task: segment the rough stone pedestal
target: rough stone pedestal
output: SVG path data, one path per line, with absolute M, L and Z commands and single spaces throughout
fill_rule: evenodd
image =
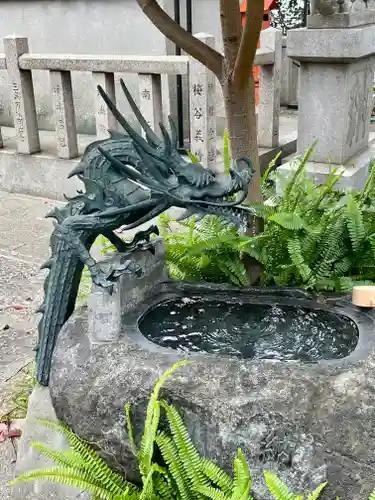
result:
M 308 170 L 324 178 L 332 167 L 341 167 L 346 170 L 341 187 L 353 186 L 360 188 L 364 185 L 370 160 L 375 154 L 369 147 L 369 127 L 373 101 L 373 85 L 375 66 L 375 24 L 368 24 L 363 26 L 342 28 L 338 27 L 326 28 L 326 16 L 318 16 L 321 20 L 321 28 L 315 18 L 314 28 L 306 28 L 288 31 L 288 56 L 300 62 L 300 83 L 297 154 L 303 154 L 317 141 L 308 166 Z M 290 166 L 286 165 L 281 168 L 287 170 Z
M 295 491 L 310 491 L 327 479 L 329 486 L 322 500 L 330 500 L 338 496 L 343 500 L 364 500 L 374 487 L 375 407 L 375 356 L 374 319 L 370 312 L 358 310 L 350 306 L 340 306 L 340 311 L 355 319 L 360 331 L 357 355 L 350 359 L 332 360 L 322 365 L 233 359 L 229 357 L 183 352 L 162 347 L 149 341 L 139 330 L 138 319 L 159 301 L 208 295 L 209 300 L 240 301 L 259 300 L 260 290 L 229 290 L 220 286 L 158 282 L 149 293 L 148 298 L 127 314 L 128 325 L 123 324 L 118 342 L 91 342 L 88 325 L 89 317 L 85 310 L 78 311 L 60 333 L 53 358 L 50 389 L 57 416 L 82 437 L 97 444 L 107 462 L 130 480 L 139 479 L 136 461 L 131 451 L 125 425 L 124 403 L 131 402 L 135 437 L 137 444 L 142 433 L 146 408 L 152 388 L 161 373 L 183 358 L 189 358 L 193 363 L 177 371 L 163 388 L 162 397 L 175 404 L 182 414 L 193 441 L 203 455 L 213 459 L 228 471 L 232 472 L 233 458 L 239 446 L 243 450 L 252 472 L 254 499 L 269 500 L 271 496 L 266 492 L 263 470 L 273 470 Z M 272 296 L 270 291 L 263 291 L 261 300 L 271 303 L 329 307 L 298 294 Z M 128 291 L 125 287 L 122 291 L 125 298 Z M 366 324 L 366 334 L 360 330 Z
M 42 419 L 57 421 L 56 414 L 52 404 L 49 388 L 43 387 L 36 387 L 30 397 L 29 402 L 27 417 L 22 433 L 17 455 L 17 460 L 15 474 L 17 476 L 22 473 L 37 469 L 48 468 L 55 465 L 45 457 L 29 445 L 33 442 L 41 442 L 47 445 L 56 451 L 63 451 L 68 449 L 68 444 L 65 438 L 58 433 L 39 424 L 37 420 Z M 91 496 L 76 489 L 67 486 L 41 481 L 29 482 L 13 486 L 10 491 L 12 500 L 90 500 Z

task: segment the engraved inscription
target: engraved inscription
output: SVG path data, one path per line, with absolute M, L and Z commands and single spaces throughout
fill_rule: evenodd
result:
M 203 84 L 199 83 L 194 83 L 192 87 L 192 91 L 194 96 L 202 96 L 204 95 L 204 91 Z
M 21 112 L 21 94 L 19 86 L 16 82 L 13 82 L 12 87 L 12 92 L 14 105 L 15 121 L 15 125 L 17 132 L 17 136 L 20 141 L 25 141 L 25 129 L 24 118 Z
M 203 143 L 204 142 L 204 138 L 202 129 L 198 128 L 195 133 L 194 137 L 194 141 Z
M 350 148 L 364 140 L 368 128 L 367 124 L 370 105 L 371 104 L 369 100 L 372 99 L 372 79 L 373 71 L 371 67 L 367 67 L 358 71 L 353 74 L 350 82 L 349 103 L 348 114 L 349 116 L 346 141 Z
M 195 119 L 201 119 L 203 116 L 203 112 L 202 108 L 199 107 L 198 109 L 198 107 L 194 109 L 193 115 Z
M 67 148 L 66 128 L 64 114 L 64 98 L 61 86 L 58 84 L 53 87 L 53 94 L 55 103 L 56 121 L 56 127 L 57 139 L 58 143 L 61 148 Z
M 151 91 L 147 89 L 143 89 L 141 92 L 141 97 L 145 100 L 146 100 L 150 101 L 151 99 Z
M 196 157 L 199 162 L 202 162 L 204 159 L 204 155 L 202 151 L 198 150 L 197 151 L 193 151 L 194 156 Z

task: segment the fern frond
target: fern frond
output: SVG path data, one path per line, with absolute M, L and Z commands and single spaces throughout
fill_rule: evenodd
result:
M 225 494 L 231 494 L 233 486 L 233 481 L 231 477 L 212 461 L 202 458 L 200 464 L 200 468 L 201 470 L 213 484 L 218 486 Z
M 67 439 L 70 447 L 75 454 L 81 456 L 80 463 L 76 465 L 85 471 L 93 475 L 97 481 L 114 493 L 117 491 L 123 491 L 126 485 L 128 485 L 121 476 L 112 470 L 98 455 L 91 447 L 88 443 L 81 439 L 65 425 L 51 420 L 39 419 L 39 423 L 64 435 Z
M 55 468 L 47 468 L 24 473 L 17 477 L 16 479 L 9 483 L 9 487 L 18 483 L 39 480 L 43 480 L 51 482 L 58 483 L 83 490 L 90 493 L 101 500 L 114 500 L 116 497 L 121 495 L 124 499 L 128 498 L 131 492 L 129 486 L 125 487 L 122 491 L 118 491 L 114 493 L 101 486 L 94 479 L 89 473 L 83 474 L 81 470 L 65 467 L 59 467 Z M 135 486 L 133 486 L 132 488 L 134 493 Z
M 275 207 L 271 205 L 253 203 L 249 205 L 249 207 L 252 211 L 254 216 L 261 218 L 267 221 L 269 217 L 275 213 Z
M 302 158 L 296 170 L 293 174 L 291 179 L 287 185 L 285 191 L 281 205 L 281 209 L 287 209 L 290 204 L 289 202 L 294 199 L 291 195 L 295 186 L 303 173 L 309 158 L 315 146 L 315 142 L 307 151 Z
M 275 500 L 295 500 L 295 496 L 281 480 L 273 473 L 269 471 L 264 471 L 264 475 L 268 489 L 271 494 Z
M 363 216 L 360 205 L 352 194 L 348 194 L 348 200 L 346 209 L 345 213 L 347 226 L 351 241 L 353 250 L 357 251 L 362 243 L 365 235 L 365 231 L 363 219 Z
M 205 498 L 207 497 L 208 499 L 215 500 L 231 500 L 231 497 L 225 494 L 224 492 L 217 489 L 211 486 L 198 486 L 196 489 L 197 492 L 201 494 Z
M 161 401 L 160 403 L 166 414 L 174 443 L 182 465 L 183 473 L 185 482 L 191 484 L 193 488 L 195 488 L 200 485 L 208 485 L 208 482 L 201 471 L 201 464 L 200 457 L 190 438 L 188 431 L 181 417 L 175 407 L 166 403 L 165 401 Z
M 168 469 L 178 488 L 178 494 L 182 500 L 194 500 L 194 495 L 188 482 L 186 482 L 186 477 L 176 445 L 170 436 L 163 432 L 158 432 L 156 438 L 156 442 L 160 450 L 164 460 L 168 467 Z
M 251 499 L 250 493 L 251 489 L 251 477 L 249 469 L 246 461 L 242 453 L 241 449 L 238 449 L 238 455 L 234 461 L 234 474 L 233 491 L 231 499 L 236 500 Z
M 312 272 L 308 265 L 305 263 L 300 243 L 299 239 L 296 237 L 288 239 L 287 246 L 288 250 L 291 260 L 301 276 L 303 281 L 306 282 L 310 277 Z
M 200 163 L 196 155 L 190 151 L 187 151 L 189 158 L 192 164 L 198 164 Z
M 152 394 L 151 394 L 147 408 L 143 434 L 138 455 L 140 473 L 145 481 L 151 470 L 152 460 L 154 448 L 154 444 L 159 424 L 160 414 L 160 405 L 158 401 L 160 390 L 165 383 L 178 368 L 185 366 L 188 362 L 184 360 L 173 365 L 170 369 L 166 370 L 155 384 Z
M 297 214 L 293 213 L 284 212 L 280 212 L 270 216 L 267 220 L 272 221 L 284 228 L 295 231 L 303 229 L 308 229 L 308 227 L 304 220 Z
M 324 483 L 323 483 L 319 486 L 308 496 L 307 500 L 316 500 L 320 497 L 322 492 L 327 485 L 328 483 L 326 482 Z
M 41 454 L 56 464 L 56 465 L 79 469 L 80 468 L 85 468 L 85 462 L 79 454 L 70 449 L 63 451 L 58 451 L 51 448 L 39 442 L 31 442 L 30 446 L 37 450 Z
M 375 488 L 370 495 L 369 498 L 369 500 L 375 500 Z
M 373 160 L 372 159 L 370 166 L 370 172 L 367 178 L 366 183 L 360 194 L 360 199 L 362 203 L 374 192 L 375 188 L 375 161 Z

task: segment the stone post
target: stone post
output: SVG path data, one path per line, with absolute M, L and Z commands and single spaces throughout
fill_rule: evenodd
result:
M 96 133 L 97 139 L 105 139 L 109 137 L 108 130 L 117 130 L 117 121 L 107 106 L 97 90 L 97 86 L 100 85 L 110 98 L 116 103 L 115 94 L 115 82 L 113 73 L 108 73 L 94 72 L 92 75 L 95 88 L 95 105 L 96 127 Z
M 140 109 L 147 121 L 156 134 L 160 135 L 159 123 L 163 121 L 162 110 L 162 92 L 161 75 L 153 74 L 138 74 L 139 87 Z M 143 129 L 141 134 L 145 136 Z
M 6 59 L 7 71 L 11 89 L 11 96 L 16 134 L 18 152 L 25 154 L 32 154 L 40 151 L 40 146 L 37 119 L 32 74 L 30 70 L 20 70 L 18 62 L 19 57 L 29 52 L 28 42 L 27 38 L 13 35 L 4 38 L 4 48 Z
M 216 76 L 196 60 L 192 58 L 190 60 L 189 90 L 190 108 L 190 133 L 191 151 L 204 166 L 213 169 L 217 168 L 216 161 Z M 211 47 L 215 49 L 215 37 L 204 33 L 200 33 L 194 36 Z
M 293 108 L 298 106 L 298 92 L 299 70 L 299 65 L 300 64 L 288 57 L 287 52 L 287 37 L 284 35 L 282 45 L 282 73 L 281 100 L 280 104 L 283 106 L 293 107 Z
M 121 334 L 126 333 L 126 326 L 132 323 L 134 319 L 132 314 L 139 304 L 144 300 L 156 289 L 160 290 L 161 283 L 169 278 L 165 265 L 165 242 L 160 237 L 153 241 L 153 252 L 146 250 L 139 250 L 126 254 L 109 254 L 101 261 L 102 265 L 111 265 L 117 263 L 123 259 L 130 259 L 141 267 L 143 274 L 139 277 L 125 272 L 115 284 L 111 294 L 104 288 L 93 285 L 88 301 L 88 335 L 92 343 L 115 343 L 119 341 Z
M 78 156 L 78 149 L 76 125 L 71 78 L 71 74 L 67 71 L 50 71 L 50 76 L 52 91 L 54 111 L 56 127 L 57 151 L 59 158 L 68 159 L 74 158 Z
M 355 11 L 325 15 L 318 13 L 311 15 L 308 20 L 308 28 L 288 31 L 288 56 L 300 62 L 300 83 L 297 152 L 302 154 L 317 141 L 307 168 L 315 177 L 317 182 L 321 182 L 333 167 L 341 167 L 345 170 L 341 181 L 341 188 L 350 186 L 360 188 L 364 185 L 367 177 L 369 161 L 373 153 L 369 145 L 369 127 L 373 98 L 373 86 L 375 66 L 375 10 L 366 9 L 362 0 L 354 1 L 362 6 L 363 12 Z
M 281 85 L 282 63 L 282 31 L 274 28 L 269 28 L 261 32 L 260 39 L 261 48 L 266 48 L 274 51 L 274 64 L 266 65 L 261 66 L 259 94 L 258 123 L 258 138 L 259 146 L 265 148 L 273 148 L 279 146 L 279 126 Z

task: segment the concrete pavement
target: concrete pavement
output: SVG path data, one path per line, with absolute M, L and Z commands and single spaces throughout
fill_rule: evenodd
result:
M 3 388 L 5 383 L 26 363 L 33 357 L 32 347 L 35 341 L 34 333 L 38 318 L 35 311 L 42 300 L 42 287 L 45 271 L 40 271 L 39 267 L 49 253 L 48 246 L 52 223 L 43 217 L 56 202 L 48 200 L 0 192 L 0 342 L 0 380 Z M 0 414 L 2 413 L 0 403 Z

